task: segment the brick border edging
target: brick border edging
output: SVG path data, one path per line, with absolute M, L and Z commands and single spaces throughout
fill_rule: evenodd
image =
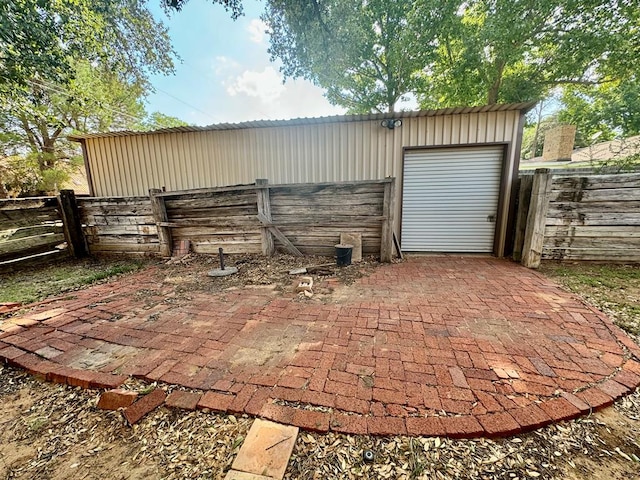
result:
M 611 405 L 617 399 L 630 393 L 640 386 L 640 362 L 629 358 L 619 370 L 610 377 L 575 394 L 564 392 L 559 396 L 540 403 L 482 415 L 430 417 L 370 416 L 334 409 L 330 411 L 308 410 L 274 403 L 270 388 L 247 385 L 235 395 L 211 391 L 186 395 L 170 393 L 168 398 L 163 389 L 151 397 L 152 393 L 141 398 L 128 408 L 144 408 L 147 402 L 150 409 L 143 414 L 124 416 L 133 424 L 149 412 L 162 405 L 190 410 L 197 408 L 232 414 L 247 414 L 321 433 L 330 431 L 349 434 L 432 436 L 443 436 L 454 438 L 500 437 L 523 433 L 560 421 L 569 420 Z M 130 377 L 65 367 L 15 347 L 0 343 L 0 360 L 9 365 L 21 368 L 38 379 L 89 389 L 113 389 L 122 385 Z

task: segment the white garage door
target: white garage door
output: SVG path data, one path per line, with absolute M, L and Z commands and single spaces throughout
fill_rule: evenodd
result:
M 401 248 L 406 251 L 429 252 L 492 252 L 498 205 L 503 157 L 503 147 L 499 146 L 471 147 L 432 149 L 405 153 L 404 164 Z

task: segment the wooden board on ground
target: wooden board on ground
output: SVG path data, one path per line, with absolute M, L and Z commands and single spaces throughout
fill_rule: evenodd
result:
M 276 479 L 282 479 L 298 435 L 298 427 L 288 426 L 260 419 L 256 419 L 252 425 L 242 446 L 232 466 L 233 470 L 244 472 L 256 475 L 262 475 Z

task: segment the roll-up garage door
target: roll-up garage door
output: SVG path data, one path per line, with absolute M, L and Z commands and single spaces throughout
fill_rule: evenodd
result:
M 404 251 L 430 252 L 468 252 L 493 253 L 503 157 L 503 146 L 479 146 L 475 147 L 457 147 L 405 152 L 404 165 L 401 244 Z

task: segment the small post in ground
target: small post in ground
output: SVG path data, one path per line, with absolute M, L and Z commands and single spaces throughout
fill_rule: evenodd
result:
M 393 246 L 393 236 L 395 204 L 395 178 L 388 178 L 389 182 L 384 184 L 383 214 L 384 218 L 381 231 L 381 245 L 380 252 L 381 262 L 389 263 L 392 261 L 394 244 Z

